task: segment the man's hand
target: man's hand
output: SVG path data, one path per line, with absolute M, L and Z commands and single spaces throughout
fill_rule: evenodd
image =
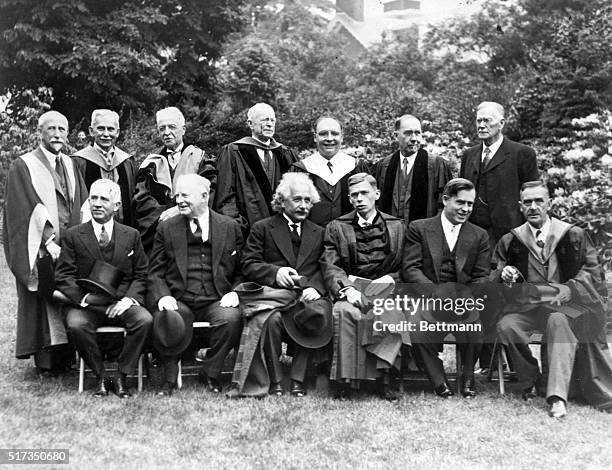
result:
M 227 293 L 221 298 L 220 302 L 220 306 L 225 308 L 230 307 L 237 307 L 239 304 L 239 298 L 237 293 L 233 291 Z
M 316 300 L 317 300 L 322 297 L 321 296 L 317 290 L 311 287 L 307 287 L 309 288 L 304 289 L 301 296 L 299 300 L 304 302 L 308 302 Z
M 294 268 L 288 267 L 281 267 L 277 272 L 276 278 L 276 282 L 280 287 L 285 288 L 294 288 L 295 284 L 292 276 L 299 276 L 297 272 Z
M 46 246 L 47 251 L 51 257 L 53 261 L 57 261 L 60 255 L 61 251 L 61 247 L 58 245 L 53 241 L 50 241 Z
M 363 307 L 362 299 L 362 295 L 361 294 L 358 290 L 353 287 L 349 287 L 344 293 L 347 301 L 352 304 L 356 307 L 360 308 Z
M 133 300 L 129 298 L 125 297 L 119 301 L 115 303 L 110 305 L 106 312 L 109 318 L 113 318 L 122 314 L 134 304 Z
M 517 269 L 513 266 L 505 266 L 502 271 L 501 276 L 502 281 L 507 283 L 516 282 L 519 276 L 519 273 Z
M 175 298 L 171 296 L 165 296 L 161 298 L 160 298 L 158 302 L 158 310 L 178 310 L 178 306 L 177 302 Z
M 159 221 L 161 222 L 175 216 L 179 214 L 179 211 L 178 206 L 172 206 L 164 211 L 160 214 Z
M 570 301 L 572 296 L 570 287 L 562 284 L 551 283 L 551 285 L 559 290 L 559 292 L 555 298 L 550 301 L 551 305 L 560 305 L 566 303 Z
M 365 295 L 369 297 L 372 296 L 377 296 L 384 292 L 390 285 L 394 285 L 395 283 L 394 279 L 390 275 L 386 275 L 372 281 L 365 289 Z

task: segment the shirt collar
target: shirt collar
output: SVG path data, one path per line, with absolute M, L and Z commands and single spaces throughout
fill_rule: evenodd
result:
M 259 139 L 253 136 L 251 136 L 253 140 L 254 140 L 258 142 L 264 146 L 268 147 L 270 145 L 271 141 L 270 139 L 267 143 L 262 141 Z
M 96 151 L 97 151 L 102 155 L 106 157 L 107 155 L 114 156 L 114 152 L 115 148 L 113 145 L 108 151 L 104 151 L 99 145 L 94 142 L 93 147 Z
M 52 153 L 48 151 L 41 143 L 40 148 L 45 156 L 48 160 L 52 168 L 55 168 L 55 164 L 56 160 L 57 157 L 62 155 L 62 154 L 61 150 L 57 155 Z
M 488 147 L 491 151 L 490 156 L 493 157 L 499 149 L 502 143 L 503 143 L 504 137 L 502 136 L 502 137 Z M 487 148 L 483 141 L 483 149 L 482 151 L 484 155 L 484 152 L 485 148 Z
M 400 150 L 400 155 L 402 159 L 407 158 L 410 160 L 414 160 L 416 158 L 417 152 L 411 154 L 406 156 Z
M 283 212 L 282 214 L 286 221 L 289 226 L 293 224 L 297 224 L 299 229 L 301 226 L 302 222 L 295 222 L 288 217 L 286 213 Z
M 453 231 L 453 228 L 461 229 L 462 224 L 452 224 L 448 219 L 442 211 L 441 214 L 441 222 L 444 230 Z
M 102 225 L 93 219 L 91 219 L 91 222 L 94 229 L 94 233 L 97 235 L 101 232 L 102 226 L 104 224 L 105 230 L 108 234 L 110 239 L 112 235 L 114 226 L 114 219 L 112 216 L 111 219 Z
M 171 154 L 182 153 L 182 151 L 184 147 L 184 143 L 182 143 L 174 150 L 172 150 L 168 148 L 166 148 L 167 153 Z
M 375 219 L 377 215 L 377 211 L 372 212 L 374 213 L 367 219 L 364 219 L 361 215 L 357 213 L 357 222 L 359 226 L 362 226 L 367 223 L 368 225 L 372 225 L 374 220 Z
M 546 240 L 548 236 L 549 230 L 550 232 L 551 221 L 550 217 L 547 217 L 547 219 L 543 226 L 539 229 L 535 227 L 528 223 L 530 229 L 535 240 L 536 239 L 537 239 L 536 235 L 537 231 L 541 231 L 540 237 L 538 237 L 542 240 Z

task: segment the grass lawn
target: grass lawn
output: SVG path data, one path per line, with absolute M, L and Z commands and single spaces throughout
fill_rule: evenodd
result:
M 89 393 L 77 394 L 77 373 L 58 378 L 40 378 L 30 361 L 18 361 L 14 357 L 16 294 L 12 277 L 2 257 L 0 261 L 0 365 L 2 372 L 0 384 L 0 448 L 66 448 L 70 450 L 70 467 L 82 469 L 107 468 L 400 468 L 499 468 L 612 468 L 612 416 L 578 404 L 570 404 L 568 417 L 560 421 L 549 419 L 543 398 L 529 405 L 510 395 L 498 396 L 495 384 L 481 385 L 482 393 L 473 401 L 455 398 L 443 402 L 418 386 L 408 388 L 399 404 L 389 404 L 367 394 L 351 402 L 340 402 L 316 393 L 300 400 L 290 398 L 230 401 L 222 397 L 212 397 L 193 381 L 187 381 L 183 390 L 171 398 L 157 398 L 149 386 L 139 397 L 123 401 L 114 396 L 95 400 Z M 91 379 L 85 384 L 94 387 Z

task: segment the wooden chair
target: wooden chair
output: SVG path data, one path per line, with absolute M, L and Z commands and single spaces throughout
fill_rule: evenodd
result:
M 180 390 L 182 387 L 183 367 L 182 360 L 179 360 L 178 365 L 177 386 Z M 194 330 L 198 329 L 202 331 L 203 330 L 210 328 L 210 323 L 202 321 L 203 322 L 193 322 L 193 328 Z M 197 372 L 193 371 L 193 374 L 190 370 L 189 373 L 184 375 L 191 375 L 189 376 L 197 375 Z M 192 367 L 191 369 L 196 369 Z

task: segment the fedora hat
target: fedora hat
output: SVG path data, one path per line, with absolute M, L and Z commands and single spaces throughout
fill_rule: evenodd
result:
M 96 260 L 87 278 L 76 279 L 77 284 L 88 292 L 106 295 L 116 298 L 117 296 L 117 289 L 120 285 L 124 277 L 124 273 L 116 267 L 108 263 L 101 260 Z
M 318 348 L 327 345 L 330 341 L 333 335 L 332 307 L 331 302 L 327 299 L 321 299 L 311 302 L 300 302 L 293 308 L 283 312 L 282 319 L 288 335 L 300 346 L 308 348 Z
M 428 308 L 422 309 L 422 318 L 431 323 L 443 322 L 448 323 L 473 323 L 479 319 L 479 311 L 475 302 L 472 291 L 468 285 L 458 283 L 451 282 L 438 284 L 429 299 L 424 299 L 427 303 Z M 465 302 L 470 298 L 472 302 Z M 468 309 L 466 303 L 470 305 Z
M 161 310 L 155 315 L 153 325 L 153 342 L 155 349 L 163 355 L 172 356 L 182 353 L 187 348 L 191 341 L 193 332 L 193 326 L 191 322 L 185 322 L 181 314 L 176 310 Z

